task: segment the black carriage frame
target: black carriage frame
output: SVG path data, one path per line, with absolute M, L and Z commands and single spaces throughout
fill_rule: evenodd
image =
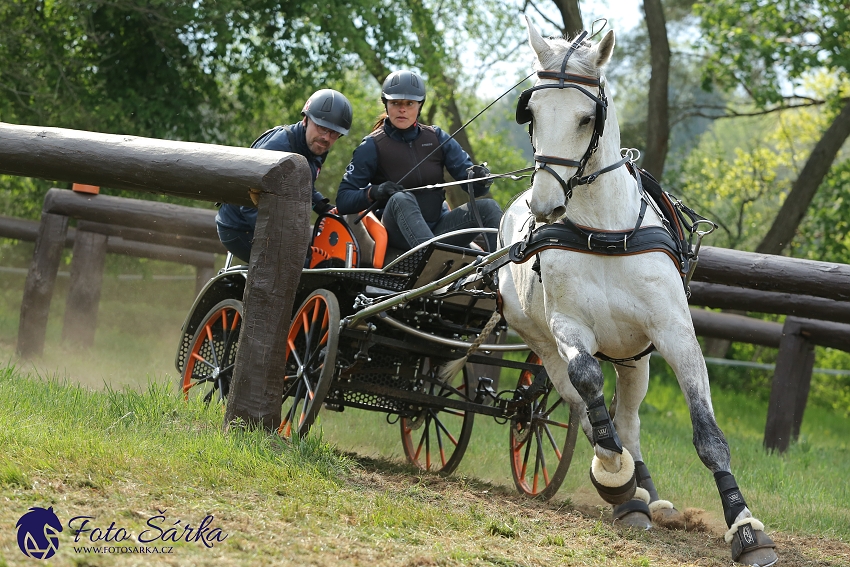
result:
M 334 337 L 336 353 L 323 353 L 323 360 L 333 362 L 333 373 L 323 372 L 309 395 L 320 392 L 320 399 L 296 398 L 290 402 L 290 418 L 300 410 L 304 428 L 299 422 L 296 433 L 305 435 L 320 407 L 337 411 L 353 408 L 386 413 L 389 421 L 399 420 L 407 457 L 415 466 L 447 474 L 455 471 L 466 449 L 474 415 L 489 416 L 510 425 L 512 470 L 516 486 L 522 494 L 549 499 L 556 493 L 568 470 L 579 427 L 578 412 L 559 398 L 542 364 L 532 352 L 524 363 L 493 356 L 493 352 L 528 351 L 525 344 L 484 344 L 478 353 L 469 354 L 467 362 L 521 371 L 515 389 L 496 392 L 490 378 L 470 376 L 468 365 L 459 377 L 443 381 L 436 370 L 446 362 L 463 357 L 497 307 L 498 288 L 484 269 L 506 256 L 509 246 L 489 254 L 440 242 L 462 232 L 495 231 L 477 228 L 441 235 L 391 260 L 383 269 L 346 267 L 303 269 L 295 304 L 304 307 L 319 293 L 325 305 L 331 295 L 338 304 L 338 331 L 324 331 Z M 202 325 L 219 305 L 243 298 L 248 266 L 232 266 L 230 255 L 226 266 L 202 289 L 185 321 L 175 363 L 187 392 L 194 385 L 208 383 L 217 390 L 228 382 L 236 347 L 232 334 L 214 338 Z M 218 348 L 231 365 L 215 369 L 213 375 L 195 371 L 194 357 L 200 359 Z M 287 369 L 293 380 L 303 380 L 304 365 L 291 367 L 287 357 Z M 564 421 L 550 419 L 557 406 L 570 413 Z M 436 443 L 441 461 L 433 467 L 430 459 L 432 443 Z M 457 422 L 455 434 L 441 420 L 441 415 Z M 557 462 L 551 475 L 545 454 L 549 453 Z M 282 403 L 286 404 L 294 389 L 287 389 Z M 418 459 L 423 448 L 428 457 L 424 463 Z M 496 332 L 508 332 L 502 320 Z M 550 428 L 560 431 L 557 441 Z M 205 341 L 204 352 L 197 347 Z M 412 438 L 421 434 L 418 444 Z M 308 308 L 316 309 L 314 300 Z

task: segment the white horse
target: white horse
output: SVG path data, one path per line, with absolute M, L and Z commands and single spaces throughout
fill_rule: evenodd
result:
M 714 475 L 721 499 L 734 561 L 750 565 L 773 565 L 777 560 L 773 543 L 747 506 L 730 470 L 730 450 L 713 413 L 706 367 L 693 328 L 679 267 L 667 254 L 651 251 L 639 254 L 609 256 L 548 248 L 538 253 L 535 262 L 511 263 L 498 270 L 504 318 L 540 357 L 559 394 L 575 407 L 588 409 L 582 426 L 595 451 L 590 476 L 600 495 L 614 506 L 614 520 L 648 529 L 653 512 L 679 514 L 670 503 L 659 499 L 641 455 L 639 408 L 648 388 L 649 357 L 633 358 L 653 345 L 673 368 L 688 405 L 693 425 L 693 441 L 700 459 Z M 531 226 L 550 225 L 565 217 L 587 234 L 629 233 L 638 224 L 643 227 L 661 226 L 663 221 L 651 205 L 638 222 L 643 200 L 634 176 L 622 164 L 617 113 L 604 93 L 605 79 L 602 71 L 614 48 L 614 34 L 610 30 L 597 45 L 585 40 L 544 39 L 528 21 L 529 42 L 536 55 L 537 84 L 520 98 L 517 121 L 533 120 L 532 140 L 537 166 L 531 188 L 517 199 L 504 215 L 500 235 L 503 243 L 524 242 Z M 616 393 L 608 409 L 603 396 L 603 375 L 596 355 L 622 360 L 617 367 Z

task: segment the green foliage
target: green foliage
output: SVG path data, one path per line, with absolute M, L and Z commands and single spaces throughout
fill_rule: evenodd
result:
M 799 86 L 803 77 L 812 69 L 824 68 L 846 78 L 850 69 L 850 24 L 847 17 L 847 3 L 842 0 L 791 0 L 740 2 L 736 0 L 713 0 L 709 2 L 698 2 L 695 7 L 703 35 L 700 43 L 710 51 L 705 77 L 706 83 L 713 81 L 725 87 L 744 86 L 758 104 L 764 106 L 781 102 L 783 87 L 787 82 Z
M 833 109 L 819 106 L 785 111 L 781 113 L 716 121 L 700 139 L 696 147 L 671 174 L 678 184 L 670 190 L 679 191 L 687 204 L 719 224 L 721 228 L 705 242 L 711 245 L 753 251 L 764 236 L 814 145 L 835 115 Z M 837 262 L 850 262 L 850 246 L 846 237 L 848 202 L 850 195 L 850 154 L 841 154 L 822 185 L 791 246 L 793 256 Z M 827 90 L 838 87 L 834 77 L 817 73 L 809 78 Z
M 833 166 L 824 182 L 819 189 L 812 206 L 804 221 L 798 238 L 794 243 L 793 253 L 795 256 L 824 261 L 850 264 L 850 158 Z
M 719 225 L 719 231 L 709 237 L 707 244 L 728 248 L 753 250 L 762 238 L 781 203 L 783 196 L 790 188 L 791 180 L 779 174 L 790 166 L 789 156 L 776 152 L 776 145 L 770 146 L 764 137 L 740 140 L 751 129 L 770 127 L 769 120 L 749 119 L 715 124 L 702 138 L 697 146 L 685 159 L 677 176 L 679 185 L 678 189 L 687 204 Z

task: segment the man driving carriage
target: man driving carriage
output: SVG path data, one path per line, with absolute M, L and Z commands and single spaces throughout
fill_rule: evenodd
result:
M 455 180 L 487 177 L 490 172 L 484 165 L 473 165 L 469 156 L 458 143 L 438 127 L 420 124 L 419 119 L 426 96 L 425 81 L 417 74 L 407 70 L 392 72 L 383 82 L 381 99 L 385 109 L 372 131 L 355 150 L 338 189 L 337 206 L 340 214 L 353 214 L 375 207 L 387 231 L 388 243 L 393 248 L 408 250 L 437 236 L 461 229 L 479 227 L 498 228 L 502 213 L 498 204 L 492 199 L 473 201 L 450 211 L 445 199 L 445 189 L 410 191 L 404 189 L 442 183 L 444 167 Z M 476 234 L 467 232 L 444 240 L 448 244 L 468 247 Z M 480 180 L 470 183 L 474 197 L 482 197 L 488 192 L 492 180 Z M 486 234 L 489 250 L 496 250 L 496 234 Z M 465 191 L 470 191 L 469 185 L 462 185 Z
M 337 140 L 348 133 L 352 123 L 353 112 L 351 102 L 341 93 L 331 89 L 321 89 L 313 94 L 306 102 L 302 110 L 303 121 L 287 126 L 278 126 L 267 131 L 251 144 L 251 148 L 298 153 L 306 158 L 310 168 L 313 183 L 312 206 L 316 213 L 325 213 L 333 208 L 328 199 L 315 189 L 315 182 L 328 153 Z M 217 232 L 224 247 L 235 256 L 249 262 L 257 215 L 257 207 L 252 207 L 223 204 L 216 215 Z

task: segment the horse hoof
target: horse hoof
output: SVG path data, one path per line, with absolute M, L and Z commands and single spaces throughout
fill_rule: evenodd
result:
M 687 521 L 685 515 L 674 507 L 670 502 L 662 500 L 657 500 L 649 505 L 650 510 L 653 523 L 658 526 L 668 529 L 683 530 L 687 529 Z
M 731 539 L 731 550 L 733 560 L 741 564 L 756 567 L 769 567 L 777 563 L 778 557 L 775 552 L 775 544 L 762 530 L 754 529 L 750 522 L 738 526 Z
M 641 512 L 631 512 L 620 518 L 614 520 L 614 524 L 634 529 L 646 531 L 651 529 L 653 525 L 648 515 Z
M 614 506 L 613 513 L 614 524 L 641 530 L 648 530 L 653 527 L 650 509 L 645 500 L 636 495 L 636 497 L 618 506 Z
M 769 549 L 759 549 L 743 553 L 738 560 L 739 563 L 753 567 L 769 567 L 775 565 L 778 561 L 778 557 L 773 549 L 767 548 Z

